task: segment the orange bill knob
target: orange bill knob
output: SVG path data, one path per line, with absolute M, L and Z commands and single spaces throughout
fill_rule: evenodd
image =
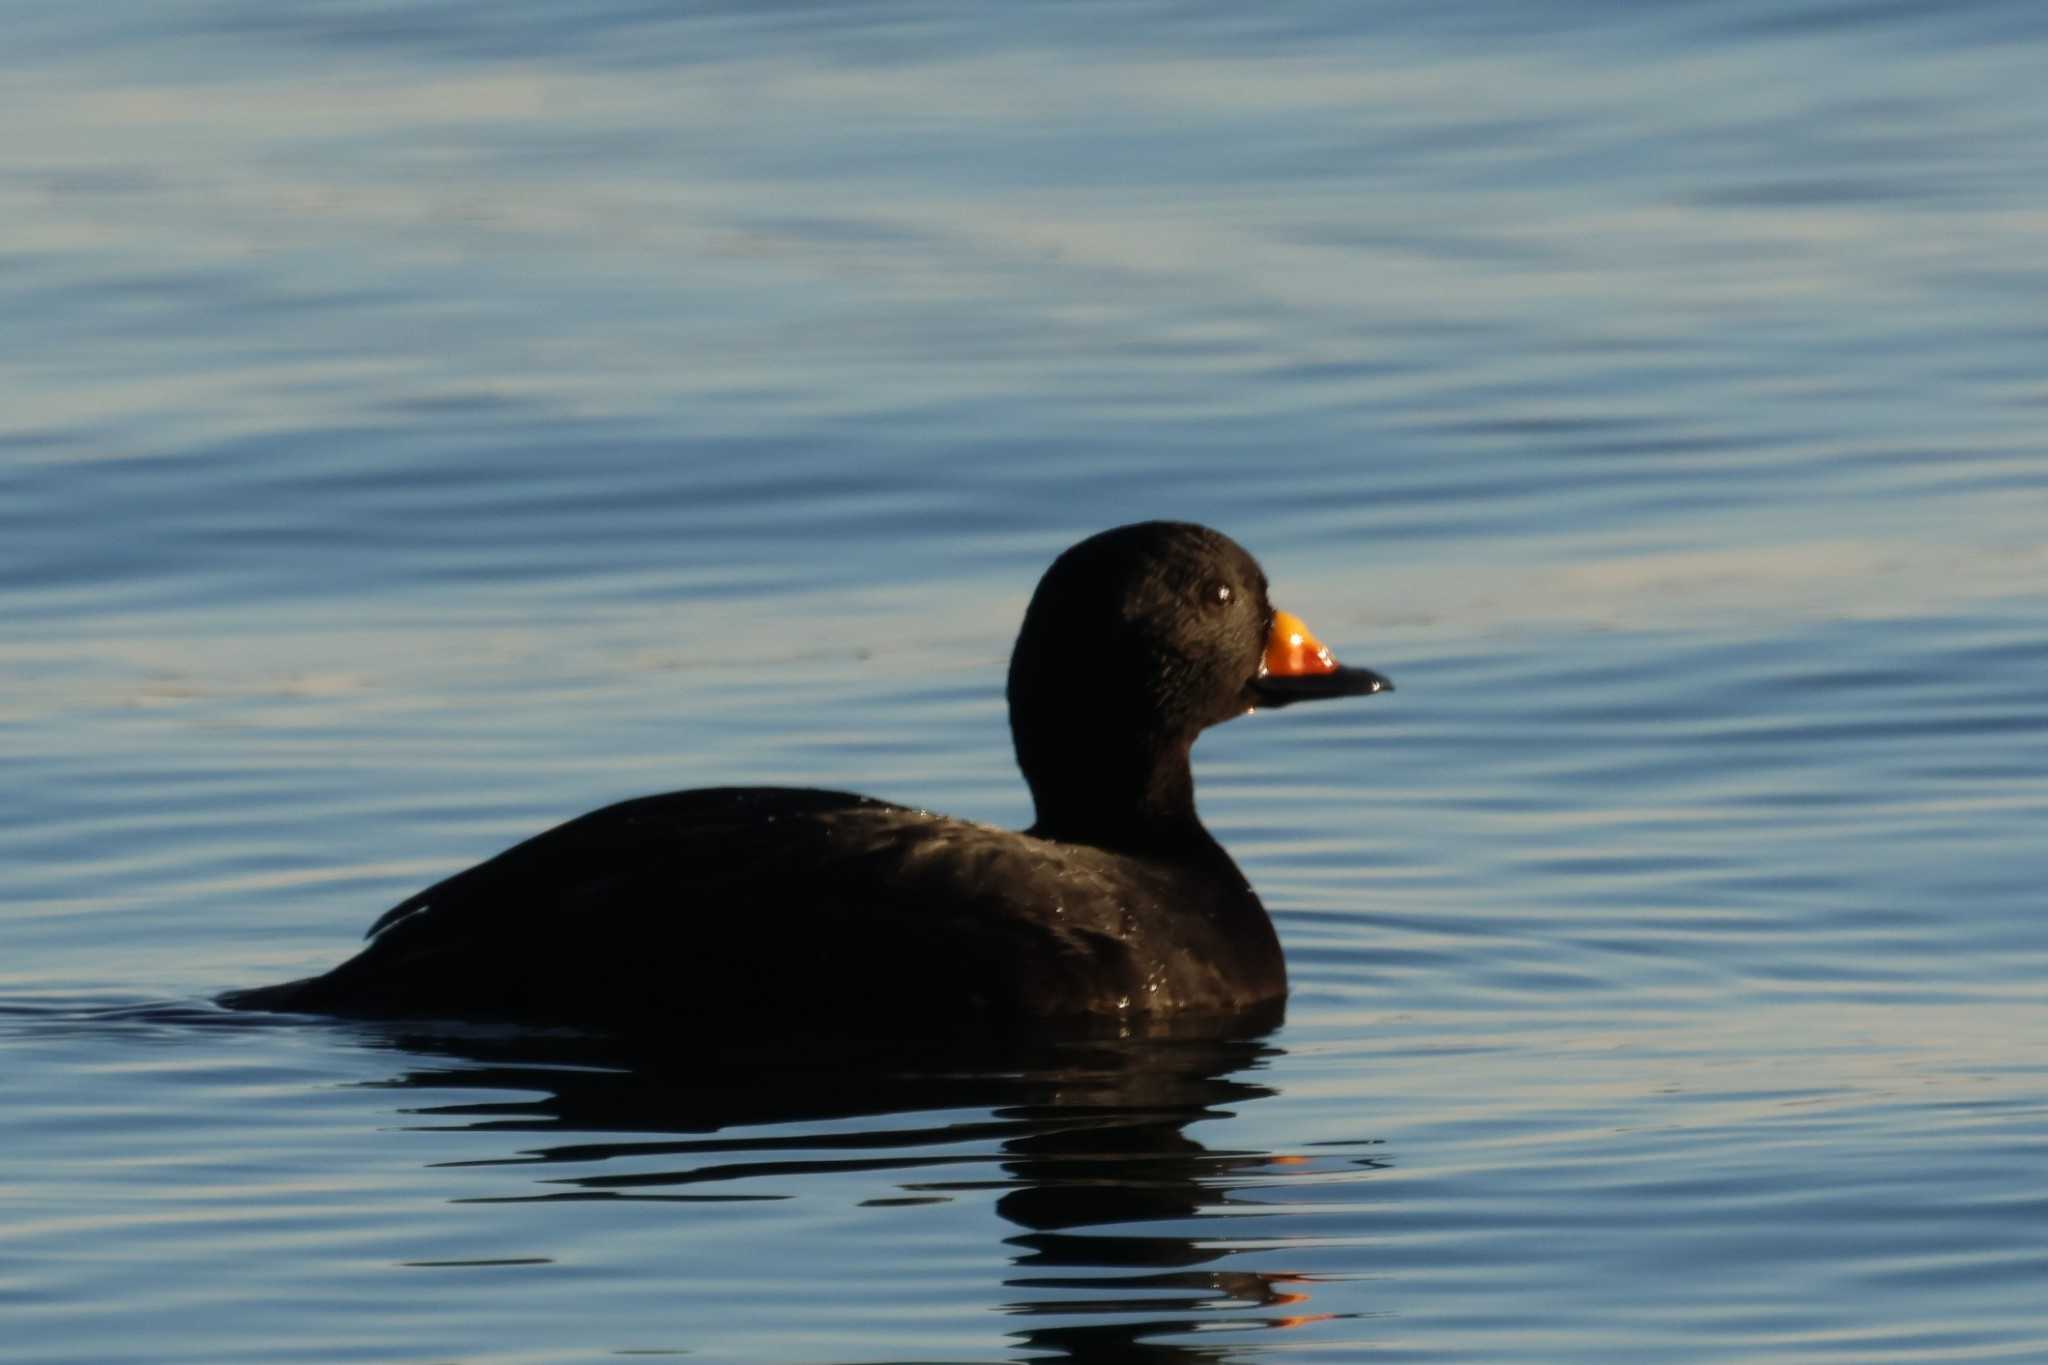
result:
M 1302 619 L 1285 610 L 1275 610 L 1263 659 L 1264 670 L 1267 675 L 1286 677 L 1334 673 L 1339 667 L 1330 652 L 1313 634 Z

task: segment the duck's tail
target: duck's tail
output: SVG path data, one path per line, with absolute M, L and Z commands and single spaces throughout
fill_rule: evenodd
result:
M 232 1010 L 284 1012 L 323 1012 L 326 1007 L 323 998 L 325 977 L 308 977 L 273 985 L 226 992 L 216 997 L 217 1003 Z

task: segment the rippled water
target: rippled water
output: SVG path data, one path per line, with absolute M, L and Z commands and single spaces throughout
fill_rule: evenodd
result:
M 181 1 L 0 12 L 0 755 L 0 1361 L 731 1361 L 2048 1359 L 2048 840 L 2048 256 L 2048 23 L 2032 4 L 1616 6 L 941 6 L 253 5 Z M 626 794 L 724 782 L 811 782 L 1021 824 L 999 689 L 1011 631 L 1039 569 L 1082 533 L 1153 515 L 1216 523 L 1262 555 L 1281 601 L 1401 688 L 1390 698 L 1233 722 L 1197 749 L 1203 811 L 1275 911 L 1297 984 L 1284 1025 L 1235 1040 L 1125 1040 L 993 1058 L 760 1059 L 729 1037 L 629 1055 L 574 1039 L 228 1017 L 212 993 L 325 967 L 404 893 L 552 822 Z

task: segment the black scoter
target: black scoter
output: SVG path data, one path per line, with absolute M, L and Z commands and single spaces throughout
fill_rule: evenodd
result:
M 1011 733 L 1038 819 L 1017 833 L 852 794 L 803 788 L 710 788 L 625 800 L 555 827 L 401 901 L 373 924 L 364 950 L 322 976 L 222 995 L 229 1008 L 378 1017 L 502 1019 L 633 1032 L 699 1029 L 943 1037 L 1055 1027 L 1060 1022 L 1229 1016 L 1276 1006 L 1287 990 L 1283 955 L 1272 924 L 1246 879 L 1196 815 L 1189 751 L 1202 729 L 1259 708 L 1387 691 L 1392 683 L 1372 670 L 1340 667 L 1298 618 L 1273 608 L 1260 565 L 1227 536 L 1198 525 L 1151 521 L 1102 532 L 1064 551 L 1044 574 L 1027 609 L 1007 674 Z

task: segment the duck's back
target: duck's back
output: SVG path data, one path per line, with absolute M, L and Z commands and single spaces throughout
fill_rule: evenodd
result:
M 1226 857 L 1133 857 L 960 821 L 846 793 L 775 788 L 718 788 L 647 797 L 604 808 L 557 827 L 406 899 L 377 921 L 365 951 L 326 975 L 229 998 L 234 1006 L 357 1014 L 496 1016 L 614 1026 L 738 1027 L 823 1032 L 948 1032 L 1044 1019 L 1158 1012 L 1227 1012 L 1278 998 L 1286 987 L 1279 949 L 1263 910 Z

